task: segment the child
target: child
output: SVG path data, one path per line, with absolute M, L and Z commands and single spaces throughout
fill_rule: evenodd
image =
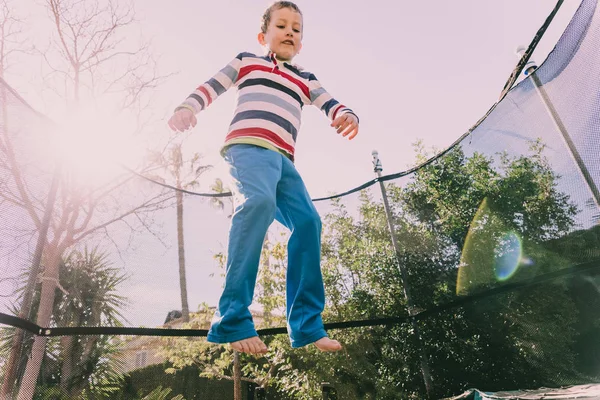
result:
M 268 228 L 275 218 L 292 231 L 288 244 L 288 264 L 286 280 L 286 317 L 292 347 L 300 347 L 313 343 L 322 351 L 339 351 L 342 345 L 326 336 L 321 316 L 324 306 L 325 296 L 320 266 L 321 221 L 304 184 L 293 164 L 296 138 L 300 125 L 301 111 L 304 105 L 314 104 L 328 116 L 337 132 L 352 140 L 358 133 L 358 118 L 352 111 L 331 97 L 323 88 L 314 75 L 291 63 L 302 46 L 303 18 L 299 8 L 290 1 L 277 1 L 265 11 L 257 41 L 269 51 L 265 57 L 242 52 L 212 78 L 195 90 L 177 109 L 168 124 L 173 130 L 182 132 L 196 125 L 195 114 L 203 110 L 220 95 L 233 86 L 237 87 L 237 107 L 222 149 L 222 154 L 229 168 L 233 183 L 231 188 L 236 206 L 229 234 L 225 284 L 207 339 L 215 343 L 229 343 L 236 351 L 255 354 L 267 352 L 267 347 L 258 337 L 248 308 L 252 301 L 262 245 Z

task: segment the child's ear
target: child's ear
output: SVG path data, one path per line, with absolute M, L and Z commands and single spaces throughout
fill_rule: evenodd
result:
M 260 32 L 257 37 L 259 43 L 264 46 L 266 44 L 265 39 L 265 34 L 262 32 Z

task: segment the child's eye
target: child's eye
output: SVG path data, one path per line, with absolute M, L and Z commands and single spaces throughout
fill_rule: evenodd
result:
M 294 32 L 298 33 L 301 31 L 298 29 L 293 29 Z
M 286 28 L 285 27 L 281 25 L 277 25 L 278 28 L 282 29 Z

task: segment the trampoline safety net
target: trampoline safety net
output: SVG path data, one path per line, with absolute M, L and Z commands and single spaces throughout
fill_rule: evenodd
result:
M 323 223 L 322 269 L 328 301 L 323 316 L 330 335 L 344 344 L 343 352 L 323 355 L 313 348 L 291 349 L 285 330 L 286 241 L 290 233 L 275 223 L 265 238 L 252 315 L 270 350 L 264 358 L 236 355 L 227 347 L 208 344 L 204 336 L 216 308 L 222 276 L 232 204 L 222 180 L 207 182 L 213 197 L 196 195 L 190 182 L 205 179 L 195 160 L 184 159 L 179 145 L 154 154 L 132 170 L 118 166 L 110 179 L 85 179 L 62 159 L 53 123 L 30 107 L 6 82 L 0 80 L 0 370 L 1 399 L 233 399 L 237 373 L 241 378 L 241 399 L 412 399 L 484 396 L 483 392 L 570 387 L 569 393 L 589 393 L 586 399 L 600 396 L 600 313 L 600 13 L 594 0 L 584 0 L 548 58 L 495 104 L 484 118 L 450 148 L 434 156 L 419 148 L 422 164 L 409 171 L 383 176 L 343 195 L 314 200 Z

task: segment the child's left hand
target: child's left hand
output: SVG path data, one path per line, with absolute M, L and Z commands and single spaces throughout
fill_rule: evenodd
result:
M 350 113 L 345 113 L 334 120 L 330 125 L 336 129 L 338 134 L 341 133 L 343 137 L 348 137 L 349 140 L 353 139 L 357 135 L 359 130 L 359 126 L 358 119 L 354 114 Z

